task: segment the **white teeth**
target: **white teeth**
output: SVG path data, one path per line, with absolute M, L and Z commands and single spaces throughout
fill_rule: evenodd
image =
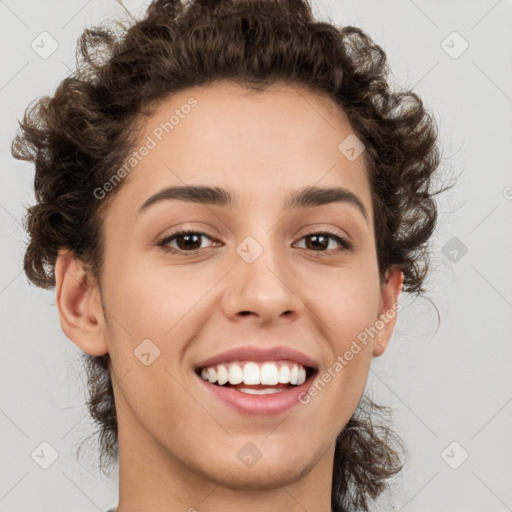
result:
M 216 382 L 217 380 L 217 376 L 216 371 L 215 369 L 210 367 L 207 371 L 208 373 L 208 380 L 212 383 Z
M 304 383 L 306 379 L 306 372 L 304 367 L 300 367 L 298 377 L 297 384 L 300 385 Z
M 280 392 L 285 390 L 283 389 L 275 389 L 269 388 L 257 390 L 256 389 L 244 388 L 239 388 L 236 390 L 247 394 L 259 394 L 257 395 L 266 394 L 278 393 Z
M 290 372 L 290 383 L 294 385 L 297 385 L 298 381 L 298 375 L 299 369 L 297 365 L 298 364 L 294 364 Z
M 219 385 L 223 385 L 229 380 L 229 376 L 227 368 L 223 365 L 221 364 L 217 366 L 217 375 L 218 383 Z
M 262 385 L 273 386 L 279 384 L 285 384 L 300 385 L 304 383 L 306 379 L 306 370 L 302 365 L 283 360 L 278 362 L 270 362 L 258 363 L 250 361 L 238 363 L 239 362 L 223 363 L 203 368 L 201 372 L 201 377 L 205 380 L 222 386 L 228 383 L 232 385 L 237 385 L 243 383 L 247 385 Z
M 249 385 L 257 385 L 261 383 L 260 376 L 260 372 L 259 368 L 257 364 L 253 362 L 249 362 L 245 364 L 244 371 L 244 376 L 243 383 Z
M 262 365 L 261 374 L 261 384 L 266 385 L 274 385 L 278 384 L 278 370 L 275 364 L 271 363 L 266 363 Z
M 280 383 L 289 383 L 290 381 L 290 370 L 288 366 L 284 365 L 280 367 L 278 381 Z
M 239 384 L 243 381 L 243 377 L 244 375 L 243 371 L 238 364 L 234 363 L 231 363 L 229 367 L 229 383 L 233 385 L 235 385 Z

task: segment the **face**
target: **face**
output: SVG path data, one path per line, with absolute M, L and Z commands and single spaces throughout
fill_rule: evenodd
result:
M 337 147 L 354 130 L 329 98 L 284 83 L 257 94 L 225 81 L 214 86 L 189 88 L 159 103 L 155 112 L 146 120 L 138 149 L 151 139 L 155 144 L 137 164 L 107 210 L 104 221 L 105 261 L 101 292 L 89 304 L 91 317 L 97 314 L 95 326 L 74 328 L 62 320 L 63 329 L 84 351 L 94 354 L 110 353 L 118 421 L 121 456 L 133 461 L 139 472 L 161 470 L 186 474 L 189 481 L 208 481 L 232 488 L 261 488 L 294 481 L 307 475 L 331 473 L 335 438 L 353 414 L 364 389 L 372 357 L 381 354 L 393 331 L 393 320 L 368 339 L 350 359 L 344 356 L 358 338 L 394 305 L 401 288 L 401 273 L 389 273 L 386 285 L 379 283 L 371 194 L 363 155 L 351 160 Z M 298 384 L 278 393 L 256 395 L 207 383 L 198 373 L 200 363 L 231 349 L 252 348 L 258 353 L 278 347 L 295 350 L 308 357 L 314 372 L 301 387 L 302 393 L 297 397 Z M 230 193 L 231 202 L 201 202 L 178 198 L 149 199 L 166 188 L 178 186 L 214 187 Z M 291 196 L 308 187 L 346 189 L 356 200 L 313 201 L 289 206 Z M 273 361 L 294 363 L 301 355 L 281 352 L 262 359 Z M 276 399 L 281 393 L 295 393 L 292 403 Z M 229 402 L 224 393 L 244 395 L 244 400 Z M 95 305 L 100 301 L 108 315 L 106 323 Z M 178 108 L 172 129 L 161 130 Z M 239 354 L 234 360 L 252 361 L 250 354 Z M 262 457 L 252 466 L 243 457 Z M 307 391 L 322 379 L 316 393 Z M 179 230 L 191 233 L 172 237 Z

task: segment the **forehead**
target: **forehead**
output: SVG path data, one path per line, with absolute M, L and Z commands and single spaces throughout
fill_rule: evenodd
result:
M 347 117 L 331 98 L 295 85 L 279 84 L 262 91 L 253 91 L 229 82 L 221 82 L 205 87 L 194 87 L 183 90 L 153 104 L 151 115 L 143 118 L 141 134 L 135 151 L 141 153 L 144 146 L 148 148 L 131 169 L 128 181 L 120 195 L 123 203 L 131 203 L 138 210 L 147 198 L 164 187 L 203 184 L 230 189 L 248 201 L 274 198 L 278 201 L 288 199 L 292 190 L 309 186 L 330 187 L 344 187 L 358 194 L 370 212 L 368 183 L 364 155 L 351 162 L 339 149 L 340 143 L 353 133 Z

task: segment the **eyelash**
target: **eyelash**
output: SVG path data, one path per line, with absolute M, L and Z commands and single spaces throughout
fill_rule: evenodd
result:
M 167 236 L 157 243 L 167 253 L 180 254 L 186 256 L 191 256 L 196 254 L 203 249 L 196 249 L 189 251 L 185 251 L 178 249 L 167 247 L 168 243 L 180 235 L 187 234 L 194 234 L 206 237 L 213 241 L 215 240 L 208 235 L 198 231 L 188 230 L 180 230 Z M 341 245 L 344 249 L 338 249 L 333 251 L 332 254 L 335 255 L 348 251 L 352 249 L 352 244 L 343 237 L 336 233 L 328 230 L 322 230 L 324 231 L 314 232 L 303 236 L 300 240 L 304 238 L 316 235 L 330 235 L 327 237 L 333 239 Z M 312 251 L 322 253 L 329 252 L 327 251 Z

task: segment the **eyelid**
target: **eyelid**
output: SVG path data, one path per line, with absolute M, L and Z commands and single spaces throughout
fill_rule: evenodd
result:
M 213 239 L 217 240 L 218 238 L 222 236 L 218 231 L 207 224 L 201 224 L 202 225 L 196 226 L 191 226 L 187 225 L 179 227 L 171 227 L 164 232 L 168 234 L 160 235 L 158 239 L 158 244 L 167 239 L 181 234 L 191 233 L 204 235 L 208 237 L 213 240 Z

